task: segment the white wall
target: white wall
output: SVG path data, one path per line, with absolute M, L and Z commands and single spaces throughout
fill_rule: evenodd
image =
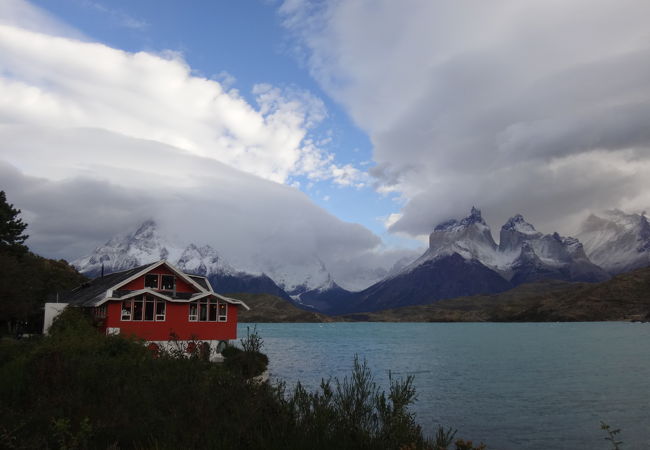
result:
M 55 317 L 59 315 L 68 304 L 66 303 L 45 303 L 44 321 L 43 330 L 43 334 L 48 334 L 50 328 Z

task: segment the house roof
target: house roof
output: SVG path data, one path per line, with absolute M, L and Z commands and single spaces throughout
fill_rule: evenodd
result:
M 213 292 L 212 286 L 210 284 L 207 278 L 206 277 L 195 275 L 189 274 L 187 275 L 203 288 L 208 291 Z
M 157 262 L 95 278 L 62 295 L 58 301 L 62 303 L 67 303 L 78 306 L 98 306 L 110 300 L 116 300 L 146 293 L 174 302 L 187 302 L 210 296 L 218 298 L 232 304 L 236 304 L 251 309 L 241 301 L 223 296 L 215 293 L 206 277 L 184 273 L 166 261 L 162 260 Z M 163 264 L 173 272 L 195 287 L 199 292 L 194 293 L 170 292 L 160 292 L 147 288 L 135 291 L 121 289 L 124 285 Z
M 119 272 L 115 272 L 86 282 L 72 290 L 65 293 L 59 297 L 59 302 L 80 306 L 92 306 L 105 297 L 108 290 L 137 274 L 153 264 L 147 264 L 131 269 Z

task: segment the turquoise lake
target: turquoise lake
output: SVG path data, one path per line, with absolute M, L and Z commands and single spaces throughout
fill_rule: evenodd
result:
M 263 323 L 255 325 L 264 342 L 264 352 L 270 357 L 270 378 L 284 380 L 289 387 L 299 381 L 315 390 L 323 377 L 343 377 L 350 374 L 355 354 L 366 360 L 378 383 L 385 388 L 388 384 L 389 371 L 398 376 L 414 375 L 418 399 L 412 408 L 426 433 L 433 433 L 439 424 L 458 429 L 458 437 L 485 442 L 489 449 L 612 449 L 599 425 L 601 420 L 621 430 L 623 450 L 650 449 L 650 324 L 632 323 L 375 323 L 271 324 Z M 243 337 L 254 324 L 239 324 L 239 337 Z

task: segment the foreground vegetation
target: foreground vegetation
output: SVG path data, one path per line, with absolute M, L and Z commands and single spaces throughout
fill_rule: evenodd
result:
M 343 380 L 323 381 L 320 391 L 310 392 L 300 385 L 288 393 L 283 386 L 253 380 L 265 367 L 267 360 L 259 352 L 262 342 L 255 333 L 243 341 L 242 349 L 228 349 L 225 364 L 211 363 L 199 353 L 189 356 L 176 352 L 154 352 L 138 341 L 118 336 L 104 336 L 97 333 L 90 320 L 75 309 L 69 308 L 53 323 L 50 336 L 23 340 L 3 339 L 0 348 L 0 449 L 44 448 L 77 449 L 88 448 L 170 448 L 282 449 L 291 448 L 327 449 L 333 448 L 376 449 L 468 449 L 480 448 L 459 440 L 452 445 L 453 433 L 441 431 L 436 442 L 426 440 L 408 407 L 416 397 L 411 378 L 402 381 L 392 380 L 389 392 L 379 391 L 366 364 L 356 361 L 352 376 Z

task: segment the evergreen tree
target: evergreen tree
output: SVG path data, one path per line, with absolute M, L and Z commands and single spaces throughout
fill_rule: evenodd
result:
M 5 192 L 0 190 L 0 252 L 10 252 L 20 254 L 26 253 L 28 249 L 24 244 L 29 235 L 23 234 L 27 226 L 21 219 L 17 217 L 21 212 L 19 209 L 15 209 L 13 205 L 7 202 Z

